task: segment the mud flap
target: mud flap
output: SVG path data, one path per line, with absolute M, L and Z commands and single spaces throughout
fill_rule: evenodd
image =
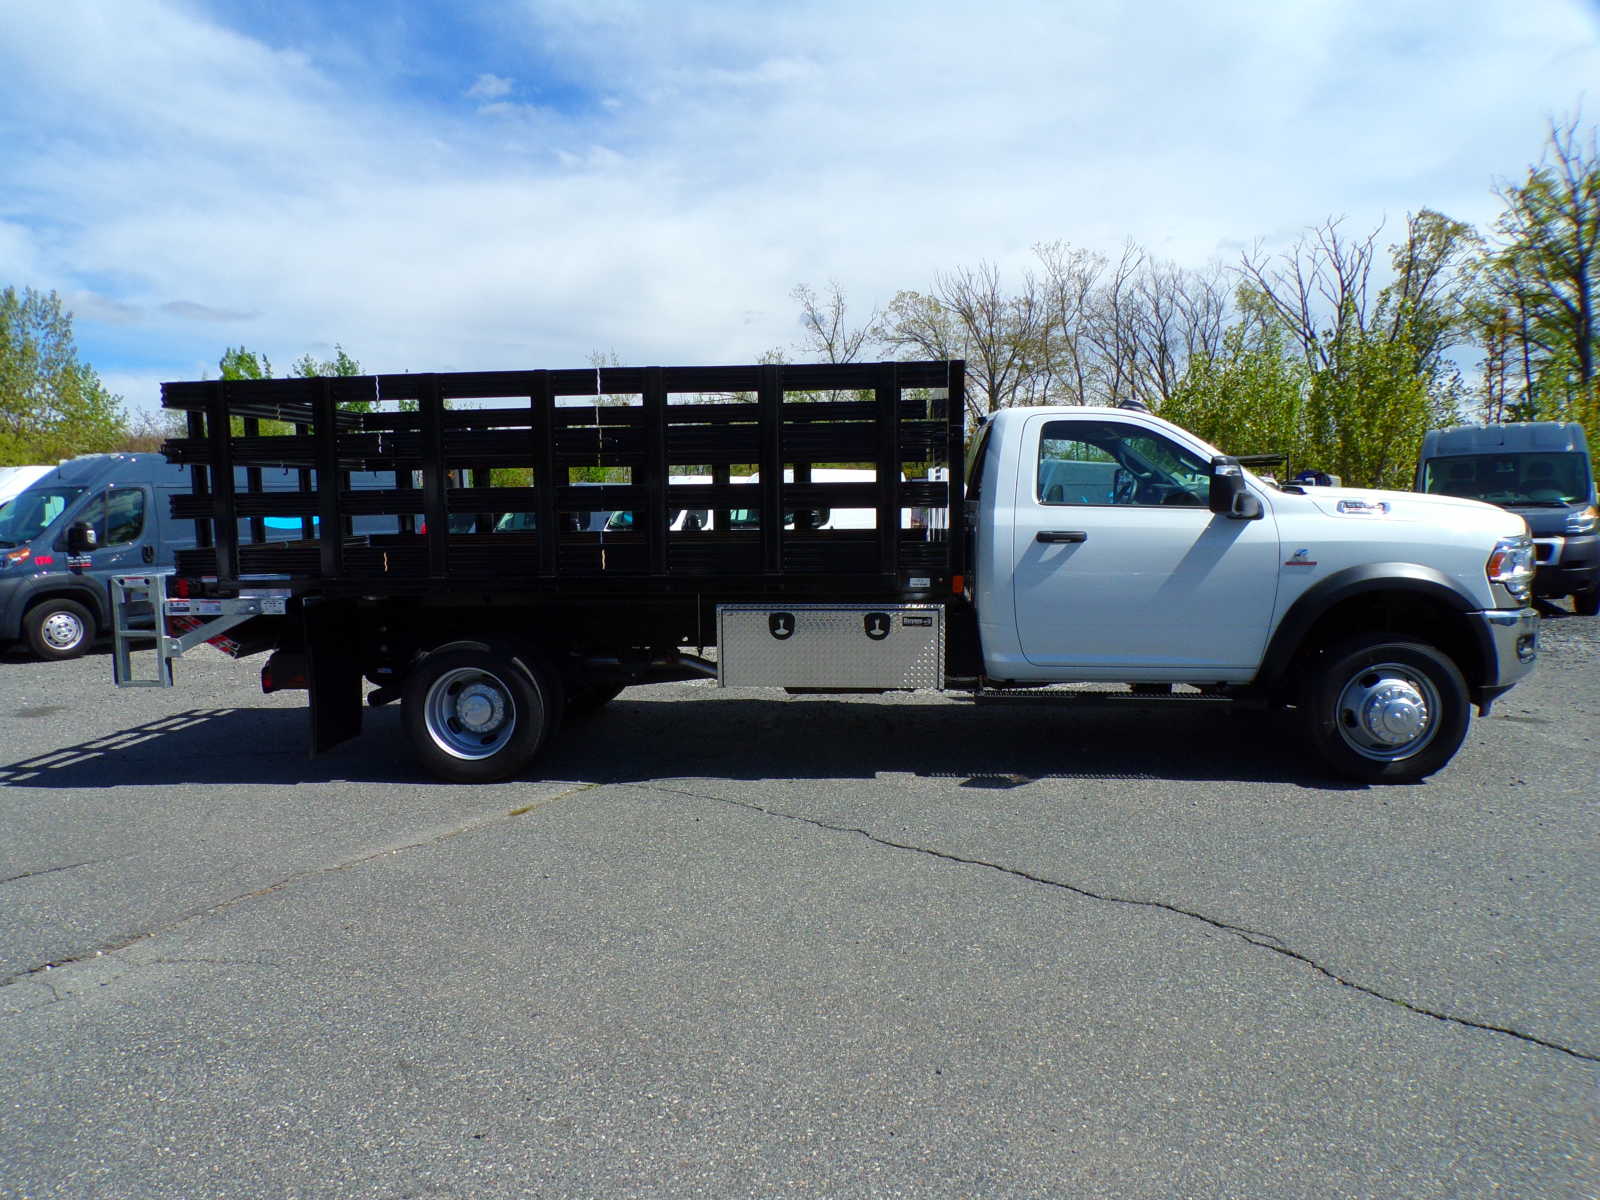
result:
M 354 604 L 336 602 L 306 603 L 302 610 L 311 724 L 311 756 L 322 754 L 360 733 L 362 724 L 362 676 L 359 657 L 360 631 Z

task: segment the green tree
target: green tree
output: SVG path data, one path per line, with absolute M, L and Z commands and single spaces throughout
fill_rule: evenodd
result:
M 1242 321 L 1261 336 L 1276 328 L 1303 362 L 1307 373 L 1293 462 L 1332 472 L 1352 486 L 1406 487 L 1425 429 L 1455 420 L 1461 392 L 1460 378 L 1447 353 L 1469 334 L 1476 240 L 1470 227 L 1427 209 L 1408 216 L 1405 239 L 1389 248 L 1393 281 L 1382 289 L 1373 287 L 1378 230 L 1357 239 L 1344 234 L 1337 219 L 1323 223 L 1274 260 L 1247 254 L 1239 270 L 1242 281 L 1238 301 Z
M 224 380 L 257 380 L 274 378 L 271 360 L 263 353 L 259 354 L 240 346 L 227 348 L 219 360 L 220 377 Z M 291 378 L 347 377 L 361 375 L 361 365 L 345 351 L 342 345 L 334 344 L 335 356 L 328 360 L 317 360 L 309 351 L 295 361 L 291 369 Z M 269 420 L 262 424 L 261 433 L 271 435 L 290 432 L 291 426 L 286 423 Z M 343 401 L 340 406 L 344 411 L 367 412 L 372 410 L 372 401 Z M 243 428 L 236 417 L 233 422 L 236 435 Z
M 113 448 L 125 434 L 125 418 L 120 397 L 108 392 L 93 368 L 78 361 L 70 312 L 63 310 L 58 294 L 8 287 L 0 293 L 0 466 L 50 461 Z
M 334 347 L 335 353 L 331 360 L 318 360 L 309 352 L 302 355 L 293 365 L 290 373 L 295 377 L 307 378 L 326 377 L 348 377 L 360 375 L 362 371 L 359 362 L 350 356 L 341 345 L 336 343 Z
M 272 364 L 265 354 L 258 355 L 241 346 L 227 348 L 219 360 L 220 377 L 224 380 L 256 380 L 273 378 Z
M 1182 381 L 1158 409 L 1159 415 L 1188 429 L 1230 454 L 1283 453 L 1297 466 L 1307 462 L 1304 411 L 1311 373 L 1301 358 L 1289 349 L 1287 333 L 1279 325 L 1255 328 L 1241 321 L 1226 330 L 1219 353 L 1192 359 Z
M 220 377 L 223 381 L 272 379 L 273 375 L 272 365 L 265 354 L 257 354 L 242 346 L 226 348 L 219 360 Z M 257 433 L 271 436 L 284 435 L 294 432 L 291 423 L 268 419 L 259 425 Z M 242 436 L 245 428 L 242 418 L 234 416 L 230 418 L 230 430 L 233 436 Z
M 1583 130 L 1577 117 L 1560 124 L 1552 122 L 1544 156 L 1521 183 L 1499 189 L 1505 207 L 1497 222 L 1493 243 L 1485 257 L 1486 289 L 1479 320 L 1485 345 L 1485 401 L 1491 415 L 1528 419 L 1570 419 L 1583 421 L 1596 451 L 1600 453 L 1600 418 L 1596 356 L 1596 287 L 1600 266 L 1600 158 L 1594 126 Z
M 1306 434 L 1300 461 L 1338 475 L 1346 485 L 1408 490 L 1424 433 L 1430 427 L 1447 422 L 1430 390 L 1428 375 L 1416 369 L 1417 347 L 1403 338 L 1390 337 L 1375 329 L 1348 332 L 1336 359 L 1312 375 L 1305 407 Z

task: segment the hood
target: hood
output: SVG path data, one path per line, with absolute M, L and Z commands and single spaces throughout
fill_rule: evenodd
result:
M 1328 516 L 1351 520 L 1444 525 L 1461 528 L 1476 527 L 1503 537 L 1527 532 L 1527 524 L 1520 515 L 1484 502 L 1439 494 L 1339 487 L 1307 486 L 1304 493 L 1317 509 Z
M 1573 515 L 1585 512 L 1589 507 L 1586 500 L 1570 504 L 1554 505 L 1506 505 L 1506 510 L 1524 518 L 1534 536 L 1554 536 L 1566 533 L 1566 523 Z

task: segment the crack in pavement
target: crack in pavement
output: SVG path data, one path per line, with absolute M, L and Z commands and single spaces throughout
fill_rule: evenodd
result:
M 984 868 L 1041 886 L 1068 892 L 1098 902 L 1159 910 L 1199 922 L 1304 965 L 1338 985 L 1435 1020 L 1477 1030 L 1500 1034 L 1590 1063 L 1600 1063 L 1600 1056 L 1509 1027 L 1441 1012 L 1344 977 L 1305 954 L 1291 948 L 1275 936 L 1236 925 L 1169 902 L 1105 894 L 992 861 L 957 854 L 887 838 L 861 827 L 838 824 L 770 808 L 756 803 L 646 783 L 645 789 L 672 795 L 715 802 L 831 832 L 854 835 L 886 848 L 911 852 L 958 865 Z
M 1 879 L 0 886 L 23 880 L 45 875 L 72 870 L 87 866 L 97 865 L 108 860 L 85 860 L 85 861 L 29 871 Z
M 0 989 L 27 982 L 50 984 L 43 978 L 46 973 L 121 952 L 140 942 L 178 928 L 194 920 L 218 914 L 246 901 L 277 893 L 300 882 L 360 866 L 386 856 L 441 844 L 459 836 L 522 816 L 568 797 L 592 790 L 602 785 L 586 782 L 538 801 L 464 822 L 428 837 L 395 844 L 336 863 L 305 870 L 268 885 L 189 912 L 163 925 L 103 946 L 24 969 L 0 979 Z

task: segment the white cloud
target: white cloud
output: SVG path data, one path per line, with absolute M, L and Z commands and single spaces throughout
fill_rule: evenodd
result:
M 602 346 L 633 362 L 739 361 L 800 337 L 789 289 L 837 278 L 860 313 L 946 268 L 983 259 L 1017 266 L 1036 242 L 1059 239 L 1113 253 L 1126 237 L 1192 266 L 1343 212 L 1357 228 L 1427 205 L 1482 225 L 1496 210 L 1490 184 L 1536 158 L 1548 116 L 1569 109 L 1600 71 L 1594 12 L 1578 0 L 1283 4 L 1264 0 L 1131 7 L 1002 2 L 981 10 L 953 4 L 650 5 L 610 0 L 529 3 L 514 24 L 496 7 L 496 70 L 432 102 L 397 72 L 325 67 L 315 51 L 269 46 L 225 27 L 192 1 L 126 0 L 110 6 L 68 3 L 0 9 L 0 267 L 12 282 L 98 298 L 80 306 L 80 344 L 120 319 L 170 359 L 167 379 L 211 368 L 224 343 L 252 345 L 287 364 L 314 343 L 338 340 L 373 371 L 580 364 Z M 103 374 L 143 380 L 146 364 L 95 358 Z M 124 354 L 127 325 L 104 353 Z M 480 55 L 452 77 L 472 78 Z
M 514 80 L 489 74 L 480 74 L 465 94 L 467 98 L 482 101 L 489 101 L 501 99 L 513 92 Z

